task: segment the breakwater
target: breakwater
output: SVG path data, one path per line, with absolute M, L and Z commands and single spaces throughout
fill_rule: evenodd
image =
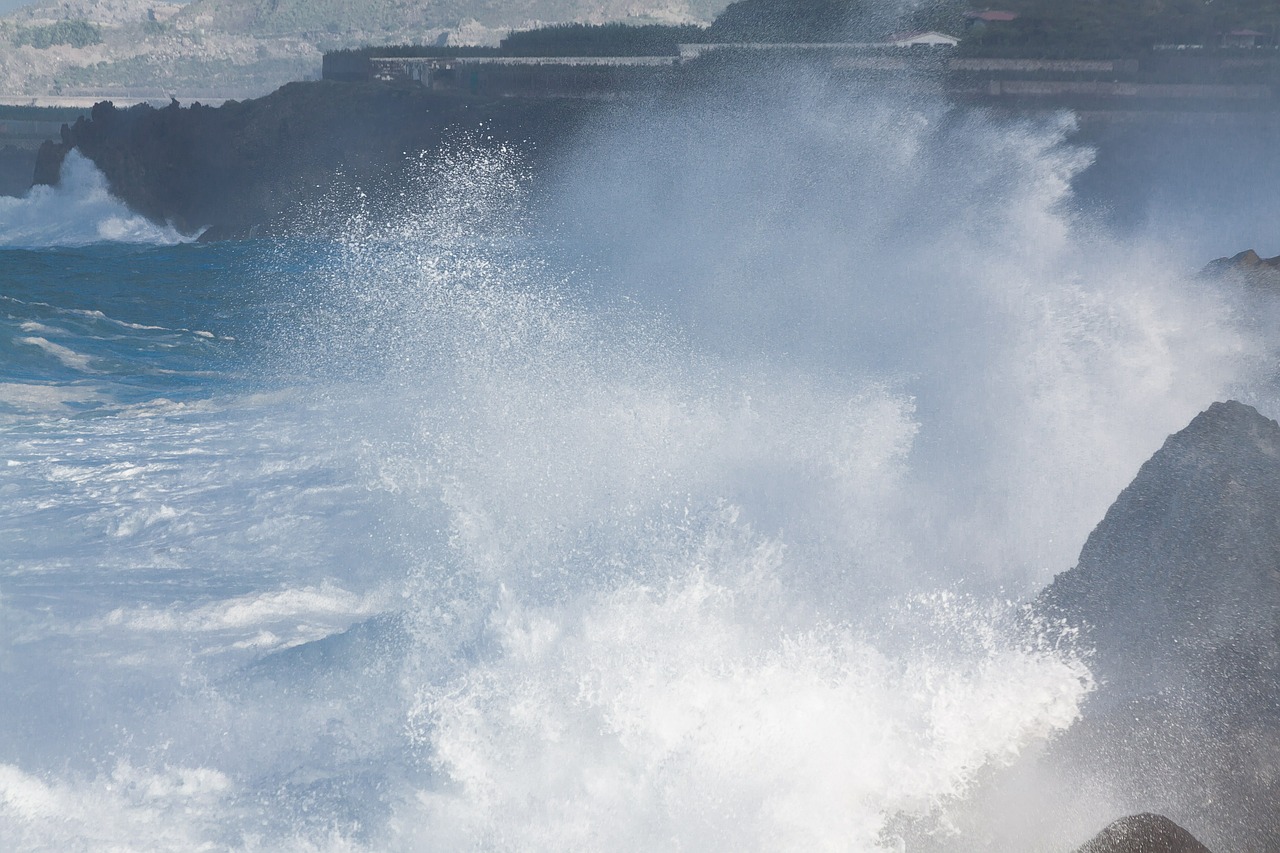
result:
M 381 56 L 376 52 L 328 54 L 323 62 L 325 80 L 419 85 L 435 91 L 465 92 L 472 95 L 618 98 L 657 87 L 701 79 L 708 70 L 737 66 L 783 73 L 798 66 L 894 88 L 901 85 L 903 75 L 933 79 L 957 100 L 1031 108 L 1220 110 L 1280 109 L 1280 54 L 1273 50 L 1156 51 L 1139 58 L 1091 59 L 1008 58 L 955 56 L 950 48 L 908 48 L 852 44 L 782 45 L 761 44 L 682 45 L 679 56 L 497 56 L 493 55 Z

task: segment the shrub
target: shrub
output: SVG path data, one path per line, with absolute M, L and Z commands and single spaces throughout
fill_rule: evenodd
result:
M 101 43 L 102 39 L 99 27 L 87 21 L 62 21 L 51 25 L 19 29 L 12 40 L 16 46 L 30 45 L 38 49 L 45 49 L 57 45 L 68 45 L 79 48 Z

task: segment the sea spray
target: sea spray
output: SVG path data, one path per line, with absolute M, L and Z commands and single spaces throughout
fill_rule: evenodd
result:
M 97 243 L 124 243 L 154 245 L 171 245 L 195 239 L 181 234 L 171 227 L 159 225 L 136 213 L 110 194 L 105 176 L 84 156 L 74 149 L 64 159 L 57 187 L 34 186 L 21 198 L 0 198 L 0 246 L 23 247 L 79 246 Z
M 424 797 L 421 821 L 442 848 L 471 845 L 506 850 L 698 848 L 709 850 L 899 850 L 888 821 L 895 816 L 930 816 L 961 800 L 981 767 L 1010 761 L 1028 744 L 1072 723 L 1091 682 L 1082 664 L 1054 655 L 1026 655 L 1009 635 L 972 657 L 947 646 L 930 651 L 886 645 L 849 627 L 820 623 L 794 635 L 776 625 L 778 580 L 770 572 L 771 548 L 741 555 L 752 564 L 722 587 L 696 571 L 656 589 L 628 584 L 584 604 L 531 612 L 506 599 L 491 619 L 498 657 L 424 700 L 418 712 L 435 761 L 457 788 Z M 992 614 L 954 608 L 947 628 L 956 640 L 990 628 Z M 911 615 L 917 620 L 940 617 L 923 606 Z
M 408 584 L 406 676 L 412 749 L 445 783 L 422 790 L 422 808 L 397 814 L 397 825 L 423 827 L 413 843 L 441 849 L 476 844 L 487 849 L 646 849 L 677 844 L 709 849 L 879 848 L 895 813 L 926 815 L 960 798 L 981 767 L 1015 757 L 1023 746 L 1071 723 L 1089 686 L 1088 672 L 1070 650 L 1027 652 L 1026 637 L 991 631 L 1003 616 L 974 607 L 949 613 L 950 640 L 922 648 L 902 636 L 866 629 L 901 600 L 911 547 L 892 530 L 917 424 L 911 399 L 877 381 L 854 390 L 776 367 L 742 366 L 696 352 L 662 318 L 624 309 L 605 314 L 540 277 L 544 265 L 514 267 L 494 261 L 529 237 L 518 183 L 499 166 L 511 153 L 479 146 L 415 169 L 417 212 L 347 236 L 329 274 L 311 286 L 326 309 L 340 304 L 345 337 L 323 339 L 341 371 L 365 348 L 394 396 L 377 421 L 387 443 L 370 454 L 380 486 L 413 498 L 421 515 L 400 520 L 421 564 Z M 469 206 L 501 219 L 471 241 L 449 216 L 460 185 L 478 196 Z M 747 514 L 786 535 L 758 535 Z M 997 637 L 979 648 L 959 642 L 967 635 Z
M 1067 209 L 1069 178 L 1089 160 L 1064 142 L 1069 121 L 1002 125 L 981 117 L 951 119 L 927 110 L 845 125 L 895 128 L 892 164 L 909 182 L 911 259 L 901 233 L 865 223 L 900 218 L 882 172 L 862 199 L 859 168 L 835 187 L 851 230 L 833 235 L 821 191 L 782 208 L 798 220 L 754 233 L 748 262 L 700 281 L 698 263 L 674 273 L 675 292 L 639 287 L 625 255 L 661 235 L 674 253 L 697 253 L 672 232 L 716 236 L 720 210 L 737 217 L 740 168 L 697 173 L 691 202 L 667 198 L 659 211 L 572 200 L 627 241 L 587 300 L 541 262 L 506 262 L 538 234 L 512 151 L 475 146 L 414 168 L 416 208 L 364 232 L 349 231 L 333 271 L 318 288 L 353 330 L 372 315 L 379 336 L 325 341 L 325 350 L 368 347 L 396 396 L 378 428 L 395 436 L 375 457 L 383 486 L 419 496 L 420 526 L 448 537 L 427 544 L 406 529 L 421 561 L 409 586 L 409 662 L 413 750 L 441 777 L 397 823 L 426 828 L 416 844 L 511 849 L 601 848 L 870 849 L 892 844 L 894 815 L 928 816 L 955 806 L 981 772 L 1074 721 L 1090 678 L 1072 649 L 1046 651 L 1009 632 L 975 655 L 959 638 L 990 633 L 991 614 L 969 609 L 931 656 L 903 636 L 868 628 L 934 583 L 1036 577 L 1064 513 L 1063 490 L 1103 502 L 1112 454 L 1136 454 L 1141 441 L 1084 423 L 1107 415 L 1146 435 L 1155 402 L 1174 411 L 1231 377 L 1248 350 L 1221 300 L 1172 281 L 1163 289 Z M 813 275 L 814 231 L 862 262 L 829 266 L 836 279 L 754 281 L 793 251 L 775 240 L 809 228 L 803 270 Z M 690 148 L 724 156 L 730 132 L 697 124 L 685 133 L 655 122 L 678 158 Z M 971 157 L 962 182 L 931 209 L 920 196 L 959 145 Z M 786 329 L 744 327 L 740 314 L 776 308 L 818 339 L 803 345 Z M 821 684 L 808 715 L 769 711 L 768 694 L 798 699 L 811 678 Z M 465 193 L 487 227 L 469 235 L 451 215 Z M 980 211 L 950 222 L 977 189 L 1001 191 Z M 752 159 L 754 184 L 771 178 L 770 161 Z M 727 299 L 723 288 L 754 285 L 750 294 Z M 855 130 L 833 141 L 845 146 L 867 139 Z M 806 784 L 825 779 L 829 804 Z M 868 328 L 866 313 L 897 336 Z
M 1250 338 L 1234 324 L 1228 299 L 1098 235 L 1070 209 L 1069 180 L 1089 159 L 1068 143 L 1069 119 L 1010 123 L 927 100 L 907 105 L 825 91 L 824 100 L 770 96 L 765 82 L 745 105 L 652 105 L 604 126 L 552 185 L 538 185 L 518 150 L 475 138 L 409 164 L 400 209 L 386 219 L 357 198 L 332 241 L 209 248 L 257 259 L 258 276 L 218 282 L 209 316 L 261 311 L 237 368 L 129 400 L 122 367 L 94 378 L 92 408 L 19 411 L 1 446 L 0 493 L 23 497 L 5 523 L 3 596 L 6 750 L 0 757 L 0 838 L 37 850 L 121 846 L 252 849 L 916 849 L 929 832 L 956 850 L 981 843 L 1001 816 L 970 811 L 973 794 L 1075 721 L 1091 688 L 1086 650 L 1052 645 L 994 585 L 1027 592 L 1073 558 L 1084 528 L 1182 411 L 1254 377 Z M 155 323 L 114 311 L 111 318 L 169 330 L 117 329 L 116 349 L 156 337 L 183 362 L 207 346 L 206 321 Z M 59 390 L 86 378 L 40 348 L 23 345 Z M 21 329 L 22 317 L 13 332 L 90 353 L 84 340 Z M 1039 825 L 1035 842 L 1065 848 L 1063 827 Z M 136 364 L 169 366 L 158 346 Z
M 1091 151 L 1072 143 L 1076 120 L 1067 113 L 1014 120 L 955 105 L 924 90 L 916 98 L 892 98 L 827 75 L 797 73 L 789 85 L 765 82 L 657 104 L 639 120 L 602 121 L 562 183 L 553 210 L 565 238 L 597 247 L 608 271 L 595 286 L 667 313 L 697 349 L 743 363 L 781 363 L 828 383 L 875 377 L 913 399 L 921 430 L 912 450 L 915 573 L 930 572 L 940 584 L 959 573 L 1029 592 L 1075 558 L 1081 542 L 1140 462 L 1209 401 L 1245 387 L 1262 360 L 1257 337 L 1242 332 L 1230 292 L 1189 280 L 1178 250 L 1162 242 L 1118 242 L 1074 201 L 1070 182 L 1091 164 Z

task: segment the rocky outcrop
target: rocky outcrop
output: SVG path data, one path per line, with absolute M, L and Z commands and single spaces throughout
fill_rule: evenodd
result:
M 1216 658 L 1223 649 L 1242 645 L 1259 648 L 1274 640 L 1280 617 L 1280 425 L 1240 402 L 1215 403 L 1181 431 L 1169 437 L 1118 498 L 1084 545 L 1077 567 L 1058 576 L 1042 596 L 1043 603 L 1070 622 L 1088 625 L 1088 640 L 1097 645 L 1096 674 L 1131 691 L 1152 686 L 1172 667 L 1179 678 L 1189 669 L 1206 676 L 1217 668 Z
M 1143 813 L 1122 818 L 1112 823 L 1087 843 L 1078 849 L 1075 853 L 1210 853 L 1210 851 L 1188 832 L 1169 819 L 1157 814 Z
M 1091 666 L 1101 686 L 1059 748 L 1078 771 L 1109 779 L 1131 805 L 1158 809 L 1199 830 L 1208 843 L 1222 850 L 1280 850 L 1280 643 L 1280 425 L 1245 404 L 1229 402 L 1214 404 L 1166 442 L 1125 489 L 1090 536 L 1075 568 L 1058 576 L 1038 600 L 1040 611 L 1080 629 L 1084 644 L 1094 650 Z
M 1262 258 L 1254 249 L 1248 249 L 1233 256 L 1218 258 L 1208 263 L 1202 271 L 1202 275 L 1220 275 L 1226 273 L 1234 273 L 1243 274 L 1249 277 L 1263 277 L 1280 276 L 1280 256 L 1269 258 Z
M 62 159 L 74 147 L 102 169 L 113 193 L 141 214 L 190 234 L 207 228 L 207 237 L 227 237 L 257 233 L 290 233 L 341 205 L 343 194 L 358 187 L 368 191 L 394 183 L 409 156 L 439 151 L 444 140 L 482 139 L 487 143 L 512 142 L 536 156 L 546 157 L 597 107 L 576 100 L 504 99 L 437 94 L 416 86 L 314 82 L 290 84 L 264 98 L 209 107 L 196 104 L 183 108 L 176 101 L 161 110 L 144 105 L 122 110 L 107 102 L 97 104 L 89 117 L 63 129 L 61 141 L 42 146 L 36 166 L 35 183 L 57 184 Z

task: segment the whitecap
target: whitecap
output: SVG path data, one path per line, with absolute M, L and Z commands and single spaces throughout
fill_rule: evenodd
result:
M 19 338 L 17 342 L 37 347 L 55 358 L 67 367 L 83 371 L 90 371 L 91 358 L 62 345 L 54 343 L 42 337 L 36 336 Z
M 84 245 L 107 242 L 158 245 L 170 245 L 194 241 L 170 226 L 161 226 L 134 212 L 111 194 L 105 177 L 90 160 L 74 150 L 65 157 L 58 186 L 35 186 L 22 198 L 0 198 L 0 246 L 31 248 Z

